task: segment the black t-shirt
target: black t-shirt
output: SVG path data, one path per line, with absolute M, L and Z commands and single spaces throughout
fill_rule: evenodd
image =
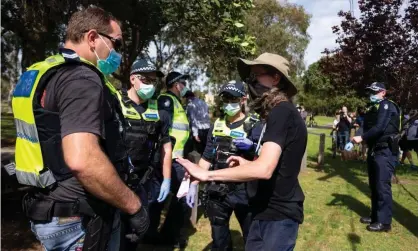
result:
M 57 70 L 57 73 L 53 75 L 46 87 L 41 103 L 46 110 L 57 112 L 59 113 L 61 128 L 61 136 L 62 138 L 70 134 L 85 132 L 94 134 L 105 140 L 105 126 L 103 122 L 110 118 L 107 116 L 112 116 L 111 105 L 105 99 L 102 81 L 97 73 L 85 65 L 65 65 Z M 78 198 L 83 198 L 87 196 L 86 192 L 79 182 L 74 176 L 68 179 L 58 183 L 56 187 L 44 196 L 51 199 L 64 202 L 72 202 Z
M 338 124 L 338 132 L 345 132 L 350 130 L 351 125 L 346 116 L 345 119 L 342 115 L 340 118 L 340 122 Z
M 161 144 L 169 143 L 170 141 L 169 130 L 171 126 L 171 121 L 167 111 L 163 110 L 158 110 L 160 120 L 158 121 L 157 130 L 159 133 L 159 137 Z M 143 113 L 147 110 L 148 106 L 148 102 L 144 102 L 146 103 L 138 104 L 132 103 L 137 112 L 142 114 Z
M 258 180 L 258 186 L 255 197 L 250 200 L 251 209 L 256 220 L 281 220 L 290 218 L 301 223 L 303 222 L 303 209 L 304 195 L 298 180 L 298 175 L 300 171 L 301 162 L 306 148 L 307 140 L 307 130 L 305 124 L 297 110 L 291 102 L 281 102 L 271 110 L 266 121 L 266 130 L 261 143 L 269 142 L 273 142 L 281 146 L 282 152 L 277 166 L 269 180 Z

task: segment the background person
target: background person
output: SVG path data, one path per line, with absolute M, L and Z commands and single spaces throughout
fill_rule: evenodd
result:
M 350 137 L 351 121 L 352 121 L 347 112 L 347 107 L 344 106 L 341 111 L 340 115 L 340 119 L 338 124 L 337 127 L 337 135 L 339 143 L 338 143 L 340 151 L 342 151 L 344 147 L 349 141 Z
M 185 95 L 186 100 L 187 98 L 186 112 L 191 128 L 193 145 L 195 150 L 201 155 L 202 155 L 205 147 L 210 125 L 209 108 L 205 101 L 195 96 L 195 95 L 192 91 L 188 91 Z
M 303 207 L 304 195 L 298 181 L 298 176 L 302 159 L 306 148 L 307 140 L 307 129 L 296 108 L 289 100 L 298 91 L 289 79 L 289 62 L 281 56 L 269 53 L 264 53 L 253 61 L 239 59 L 238 64 L 238 70 L 242 79 L 246 79 L 252 97 L 257 96 L 254 106 L 255 110 L 266 122 L 265 131 L 262 135 L 262 145 L 260 153 L 257 159 L 253 161 L 248 161 L 243 158 L 234 156 L 229 159 L 231 165 L 239 165 L 234 168 L 228 168 L 212 171 L 207 171 L 184 159 L 177 160 L 187 169 L 191 176 L 203 181 L 225 181 L 238 182 L 259 180 L 252 189 L 255 195 L 250 201 L 253 218 L 246 244 L 245 250 L 294 250 L 299 226 L 303 221 Z
M 169 115 L 171 123 L 170 124 L 169 134 L 175 141 L 172 154 L 172 170 L 171 191 L 175 196 L 183 179 L 185 172 L 184 168 L 174 159 L 179 156 L 183 157 L 184 153 L 185 145 L 189 137 L 189 122 L 181 101 L 188 90 L 186 81 L 190 76 L 177 72 L 170 72 L 166 77 L 165 81 L 167 89 L 167 93 L 162 93 L 158 98 L 158 105 L 159 109 L 165 110 Z M 161 244 L 172 246 L 176 248 L 183 248 L 188 244 L 183 229 L 185 223 L 189 221 L 191 210 L 187 205 L 185 198 L 178 200 L 175 198 L 171 200 L 164 224 L 161 228 L 159 236 L 157 233 L 162 211 L 165 205 L 154 201 L 150 206 L 150 219 L 151 217 L 150 233 Z M 159 190 L 160 183 L 154 183 L 153 186 L 155 191 Z
M 157 79 L 164 76 L 162 72 L 157 70 L 152 64 L 145 59 L 141 58 L 134 62 L 131 68 L 130 82 L 127 88 L 123 88 L 118 94 L 118 97 L 127 126 L 124 137 L 129 157 L 129 165 L 126 171 L 128 178 L 128 183 L 133 190 L 137 193 L 147 206 L 148 204 L 148 193 L 159 202 L 163 202 L 166 198 L 170 191 L 172 154 L 171 156 L 172 148 L 169 133 L 169 129 L 171 121 L 166 111 L 158 109 L 157 99 L 153 99 L 157 83 Z M 165 181 L 158 191 L 154 191 L 149 183 L 154 171 L 156 176 Z M 136 243 L 131 246 L 123 247 L 128 250 L 135 249 Z M 131 231 L 128 225 L 126 229 L 128 235 Z

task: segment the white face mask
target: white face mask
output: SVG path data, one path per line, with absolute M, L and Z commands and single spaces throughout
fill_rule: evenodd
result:
M 225 113 L 229 116 L 233 116 L 237 114 L 241 110 L 240 103 L 226 103 L 228 104 L 224 104 L 223 106 Z

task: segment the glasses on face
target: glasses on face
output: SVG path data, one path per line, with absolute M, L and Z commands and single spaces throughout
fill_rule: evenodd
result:
M 140 75 L 135 75 L 136 78 L 145 84 L 155 84 L 157 80 L 154 78 L 144 76 Z
M 122 39 L 117 39 L 110 36 L 106 34 L 99 32 L 98 33 L 98 34 L 110 40 L 112 43 L 114 50 L 119 51 L 122 47 Z
M 221 96 L 221 101 L 224 103 L 237 103 L 241 101 L 241 98 L 240 97 L 236 97 L 228 95 L 225 95 Z

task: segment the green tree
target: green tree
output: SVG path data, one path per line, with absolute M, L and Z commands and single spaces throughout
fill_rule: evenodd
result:
M 321 67 L 322 59 L 310 65 L 307 71 L 305 71 L 301 79 L 302 85 L 303 86 L 302 91 L 299 95 L 298 103 L 303 104 L 307 110 L 314 112 L 316 114 L 332 115 L 336 110 L 341 109 L 342 106 L 347 106 L 351 111 L 355 111 L 359 107 L 366 105 L 366 100 L 357 96 L 355 91 L 345 89 L 342 91 L 336 89 L 329 77 L 324 73 Z

